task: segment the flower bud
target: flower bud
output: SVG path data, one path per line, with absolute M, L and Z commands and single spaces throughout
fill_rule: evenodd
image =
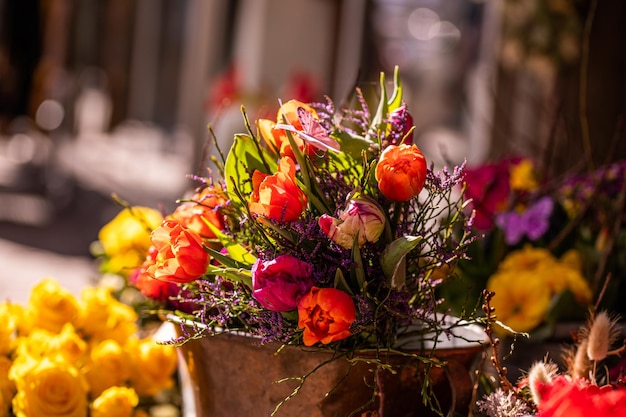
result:
M 391 201 L 400 202 L 407 201 L 417 196 L 424 186 L 426 179 L 427 168 L 424 156 L 416 145 L 402 145 L 389 145 L 382 153 L 376 167 L 375 174 L 379 189 L 384 196 Z
M 350 200 L 345 210 L 339 213 L 339 219 L 337 219 L 325 214 L 321 216 L 318 222 L 319 226 L 329 238 L 339 245 L 347 249 L 352 248 L 354 240 L 358 236 L 358 246 L 361 247 L 367 242 L 376 242 L 380 237 L 384 229 L 385 223 L 385 215 L 375 202 L 364 198 L 358 198 Z
M 402 105 L 389 113 L 389 119 L 393 128 L 401 129 L 399 130 L 397 139 L 392 142 L 395 145 L 402 143 L 409 145 L 413 144 L 413 134 L 408 135 L 414 125 L 413 117 L 411 115 L 406 109 L 406 105 Z

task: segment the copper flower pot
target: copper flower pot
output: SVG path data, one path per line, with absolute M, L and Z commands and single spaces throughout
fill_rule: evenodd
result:
M 301 377 L 316 369 L 306 380 L 297 394 L 282 404 L 274 416 L 281 417 L 327 417 L 368 416 L 387 417 L 436 416 L 431 406 L 423 403 L 421 394 L 426 366 L 412 358 L 397 353 L 381 358 L 394 369 L 394 373 L 367 361 L 368 353 L 359 354 L 364 360 L 352 364 L 344 357 L 319 366 L 333 358 L 334 351 L 314 350 L 288 346 L 278 352 L 280 344 L 259 345 L 257 339 L 229 334 L 224 334 L 188 342 L 180 348 L 192 386 L 196 417 L 226 417 L 239 416 L 262 417 L 270 416 L 278 404 L 291 394 L 298 385 L 298 380 L 277 381 L 292 377 Z M 438 349 L 435 357 L 445 365 L 430 367 L 429 373 L 432 383 L 432 399 L 436 399 L 444 415 L 455 411 L 467 416 L 471 399 L 472 381 L 470 370 L 478 353 L 484 348 L 477 342 L 466 346 Z

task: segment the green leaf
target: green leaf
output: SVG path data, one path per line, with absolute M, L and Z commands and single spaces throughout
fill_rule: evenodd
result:
M 246 269 L 233 268 L 227 267 L 222 267 L 215 265 L 210 265 L 207 269 L 207 274 L 212 275 L 219 276 L 223 277 L 232 282 L 239 282 L 249 287 L 252 287 L 251 271 Z
M 253 192 L 251 177 L 252 173 L 256 170 L 270 174 L 276 172 L 277 168 L 276 162 L 271 160 L 259 147 L 257 142 L 251 136 L 240 134 L 236 134 L 225 164 L 225 176 L 227 189 L 231 197 L 236 196 L 235 189 L 239 190 L 242 195 L 249 195 Z
M 386 247 L 381 256 L 381 265 L 388 284 L 393 288 L 399 288 L 403 286 L 405 282 L 405 259 L 406 255 L 418 246 L 422 240 L 422 238 L 418 236 L 404 236 L 393 241 Z
M 375 134 L 377 131 L 386 129 L 386 123 L 383 123 L 383 121 L 387 116 L 388 112 L 388 108 L 387 95 L 385 84 L 385 76 L 383 72 L 380 73 L 380 78 L 381 96 L 376 112 L 373 117 L 367 134 L 366 139 L 371 141 L 370 136 L 373 132 Z
M 394 72 L 394 90 L 391 97 L 388 102 L 388 111 L 392 111 L 398 108 L 402 105 L 402 84 L 400 78 L 399 71 L 399 67 L 395 65 Z
M 215 235 L 216 237 L 228 252 L 230 258 L 224 257 L 226 259 L 231 259 L 238 264 L 229 266 L 235 267 L 252 266 L 257 258 L 243 246 L 233 241 L 231 237 L 223 233 L 219 228 L 207 221 L 205 223 Z M 214 253 L 223 257 L 219 252 L 209 249 L 212 256 L 219 258 Z M 226 261 L 219 261 L 224 265 L 229 265 Z
M 334 288 L 339 289 L 350 294 L 351 295 L 353 295 L 353 293 L 341 270 L 338 267 L 336 270 L 334 282 Z
M 357 233 L 354 239 L 352 250 L 352 258 L 355 264 L 355 266 L 352 271 L 353 274 L 356 281 L 357 286 L 360 290 L 364 290 L 365 276 L 365 271 L 363 262 L 358 244 L 359 233 Z

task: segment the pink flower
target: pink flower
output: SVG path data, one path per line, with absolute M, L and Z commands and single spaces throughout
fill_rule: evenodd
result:
M 252 268 L 252 273 L 253 295 L 262 305 L 272 311 L 281 312 L 295 310 L 300 300 L 310 289 L 313 285 L 312 276 L 312 266 L 309 264 L 289 255 L 281 255 L 273 260 L 267 261 L 257 260 Z
M 376 242 L 382 234 L 385 224 L 385 215 L 376 203 L 367 199 L 361 198 L 350 200 L 345 210 L 339 213 L 339 219 L 337 219 L 325 214 L 321 216 L 318 222 L 319 226 L 330 239 L 341 246 L 347 249 L 352 248 L 354 240 L 358 237 L 358 246 L 361 247 L 367 242 Z

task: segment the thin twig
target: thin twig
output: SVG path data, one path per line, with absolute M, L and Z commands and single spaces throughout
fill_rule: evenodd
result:
M 581 55 L 581 63 L 579 85 L 579 112 L 581 128 L 581 132 L 583 148 L 587 163 L 589 168 L 593 168 L 593 158 L 591 150 L 591 143 L 589 123 L 587 111 L 588 77 L 588 73 L 590 49 L 590 40 L 593 23 L 598 2 L 597 0 L 592 0 L 588 12 L 583 31 L 583 39 Z

